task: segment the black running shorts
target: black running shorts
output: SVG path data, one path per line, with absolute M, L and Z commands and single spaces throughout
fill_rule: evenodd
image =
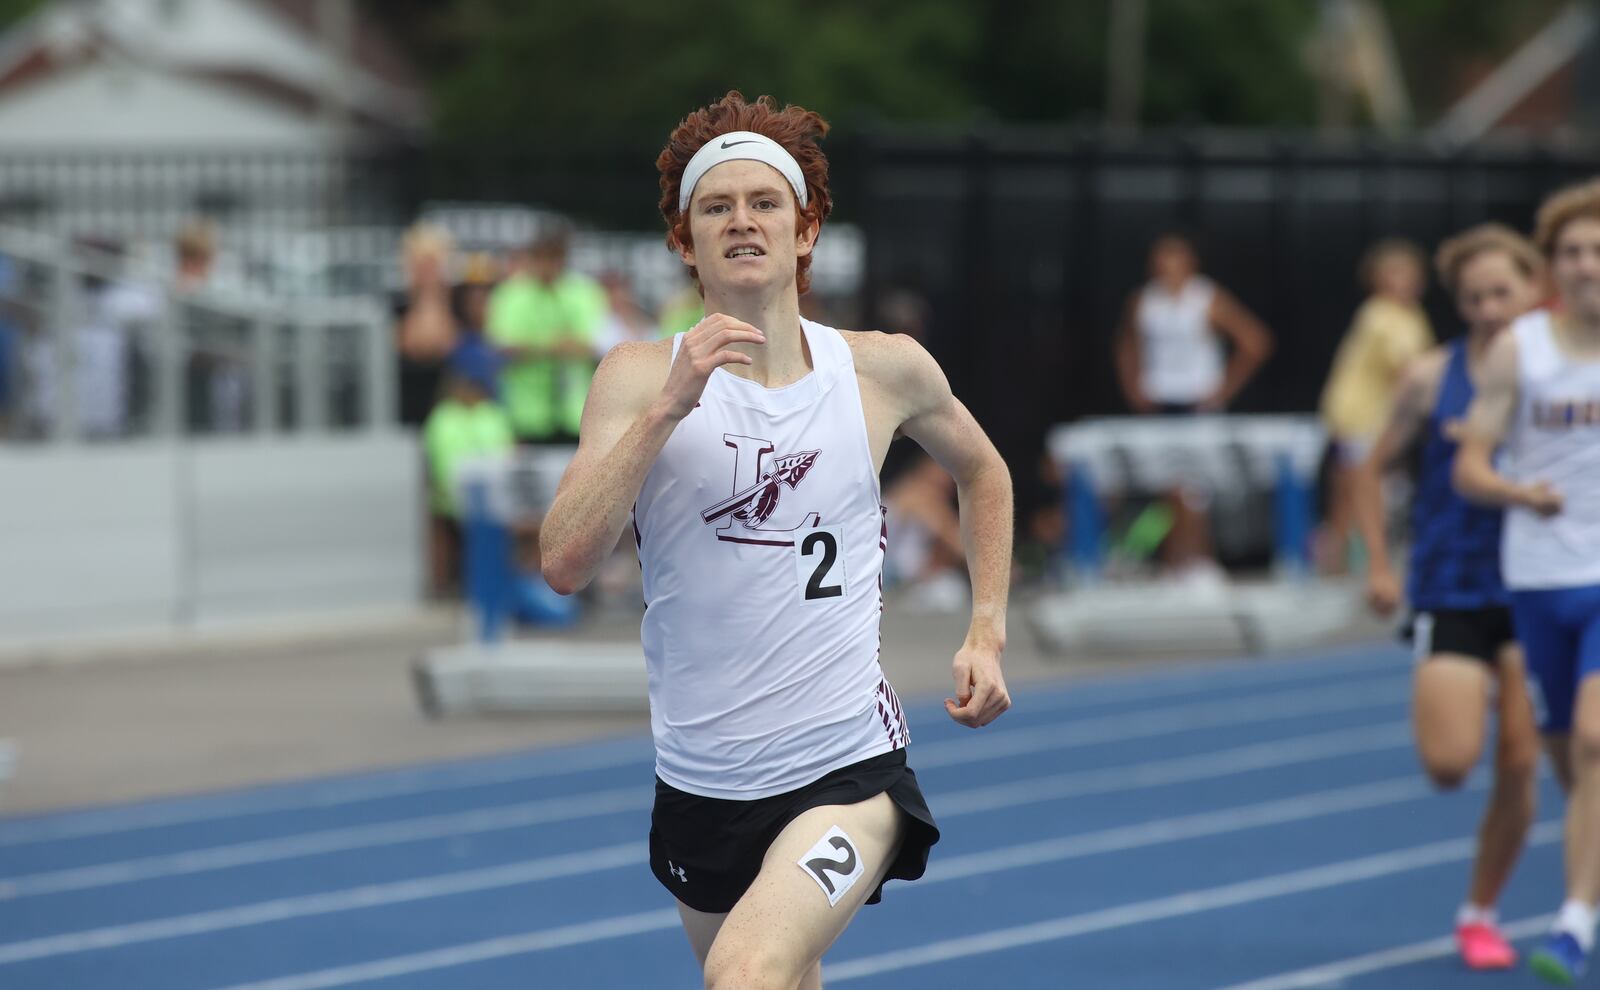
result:
M 923 875 L 931 847 L 939 840 L 939 831 L 901 748 L 836 770 L 792 792 L 750 801 L 709 798 L 680 791 L 657 778 L 649 842 L 650 867 L 659 882 L 681 902 L 703 913 L 728 913 L 758 875 L 766 853 L 780 832 L 800 814 L 815 807 L 856 804 L 886 792 L 906 816 L 906 832 L 901 848 L 884 879 L 916 880 Z M 882 892 L 881 883 L 866 903 L 878 903 Z
M 1420 610 L 1414 614 L 1402 632 L 1402 638 L 1411 644 L 1418 662 L 1438 654 L 1447 653 L 1467 656 L 1493 666 L 1497 664 L 1500 652 L 1505 646 L 1516 641 L 1509 607 L 1492 606 L 1478 609 L 1453 610 L 1439 609 Z

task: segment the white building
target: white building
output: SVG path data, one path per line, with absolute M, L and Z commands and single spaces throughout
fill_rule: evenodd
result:
M 56 0 L 0 36 L 0 223 L 115 236 L 166 236 L 184 217 L 208 213 L 238 233 L 244 230 L 292 230 L 343 222 L 362 207 L 361 196 L 382 194 L 350 176 L 349 159 L 419 137 L 427 124 L 421 86 L 401 55 L 344 0 Z

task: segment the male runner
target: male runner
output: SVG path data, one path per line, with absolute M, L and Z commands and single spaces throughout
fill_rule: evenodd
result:
M 1566 986 L 1581 976 L 1593 947 L 1600 890 L 1600 678 L 1590 676 L 1600 672 L 1600 181 L 1592 181 L 1554 193 L 1539 210 L 1535 239 L 1547 257 L 1558 293 L 1558 309 L 1525 315 L 1491 344 L 1454 467 L 1454 482 L 1463 495 L 1485 504 L 1507 506 L 1502 551 L 1502 573 L 1511 592 L 1516 633 L 1526 652 L 1534 703 L 1549 754 L 1569 799 L 1566 823 L 1566 896 L 1550 938 L 1530 957 L 1533 969 L 1548 980 Z M 1508 462 L 1498 471 L 1490 455 L 1502 443 Z
M 1493 700 L 1500 722 L 1493 789 L 1484 812 L 1467 901 L 1457 910 L 1456 935 L 1461 958 L 1470 969 L 1498 969 L 1513 966 L 1517 954 L 1499 930 L 1495 905 L 1521 851 L 1535 812 L 1539 738 L 1525 684 L 1524 658 L 1514 636 L 1508 598 L 1500 573 L 1501 510 L 1468 504 L 1452 489 L 1450 479 L 1460 425 L 1474 392 L 1486 349 L 1508 324 L 1538 304 L 1544 267 L 1536 247 L 1503 224 L 1482 224 L 1446 241 L 1437 252 L 1437 269 L 1467 325 L 1466 337 L 1426 352 L 1406 370 L 1378 444 L 1351 479 L 1356 521 L 1368 554 L 1368 599 L 1379 614 L 1391 614 L 1402 596 L 1385 547 L 1382 472 L 1399 464 L 1415 439 L 1422 438 L 1418 485 L 1412 511 L 1412 545 L 1406 596 L 1414 613 L 1408 629 L 1416 657 L 1412 713 L 1418 753 L 1430 778 L 1444 790 L 1461 786 L 1479 760 L 1486 733 L 1486 713 Z
M 876 900 L 885 880 L 919 878 L 938 833 L 906 762 L 907 728 L 901 706 L 878 664 L 884 517 L 877 472 L 897 433 L 916 440 L 956 478 L 973 596 L 971 624 L 953 663 L 956 698 L 945 702 L 951 718 L 976 729 L 1010 707 L 1001 671 L 1012 527 L 1011 484 L 1006 466 L 931 358 L 906 336 L 840 331 L 800 318 L 798 296 L 807 289 L 812 250 L 831 207 L 825 159 L 816 142 L 828 128 L 818 114 L 732 93 L 680 122 L 657 160 L 669 240 L 703 291 L 707 317 L 670 341 L 620 344 L 601 363 L 584 412 L 578 453 L 561 484 L 542 531 L 543 569 L 553 588 L 568 594 L 587 584 L 630 521 L 640 550 L 647 610 L 642 627 L 657 756 L 657 790 L 650 837 L 652 871 L 674 895 L 709 988 L 820 988 L 820 959 L 863 903 Z

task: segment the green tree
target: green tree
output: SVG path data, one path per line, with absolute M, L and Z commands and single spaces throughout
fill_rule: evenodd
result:
M 643 133 L 657 142 L 684 112 L 737 87 L 749 96 L 770 93 L 842 121 L 868 112 L 900 120 L 945 120 L 969 113 L 974 102 L 963 72 L 951 70 L 972 63 L 979 39 L 980 6 L 963 0 L 927 0 L 911 5 L 887 0 L 748 3 L 694 0 L 673 4 L 619 0 L 511 2 L 504 0 L 453 0 L 445 3 L 382 4 L 386 20 L 396 23 L 420 58 L 434 86 L 438 125 L 447 134 L 538 146 L 559 134 L 562 140 L 623 139 Z
M 10 25 L 28 15 L 44 5 L 45 0 L 0 0 L 0 29 Z

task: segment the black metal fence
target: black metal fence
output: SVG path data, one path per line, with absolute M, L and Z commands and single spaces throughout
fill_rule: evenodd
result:
M 1315 408 L 1334 351 L 1363 295 L 1356 269 L 1364 249 L 1385 235 L 1411 238 L 1430 251 L 1446 236 L 1474 223 L 1495 219 L 1527 231 L 1540 199 L 1559 185 L 1600 172 L 1600 153 L 1535 149 L 1457 153 L 1370 143 L 1331 146 L 1300 138 L 1159 135 L 1125 142 L 1033 130 L 988 130 L 959 137 L 877 136 L 859 148 L 861 222 L 869 249 L 868 302 L 899 286 L 922 294 L 932 306 L 931 343 L 957 390 L 994 437 L 1020 477 L 1037 458 L 1048 424 L 1124 410 L 1112 363 L 1111 340 L 1125 300 L 1145 279 L 1147 245 L 1161 232 L 1178 228 L 1196 238 L 1205 270 L 1260 316 L 1276 334 L 1278 351 L 1235 405 L 1243 411 L 1301 411 Z M 1453 307 L 1435 284 L 1425 300 L 1439 337 L 1449 337 L 1460 329 Z

